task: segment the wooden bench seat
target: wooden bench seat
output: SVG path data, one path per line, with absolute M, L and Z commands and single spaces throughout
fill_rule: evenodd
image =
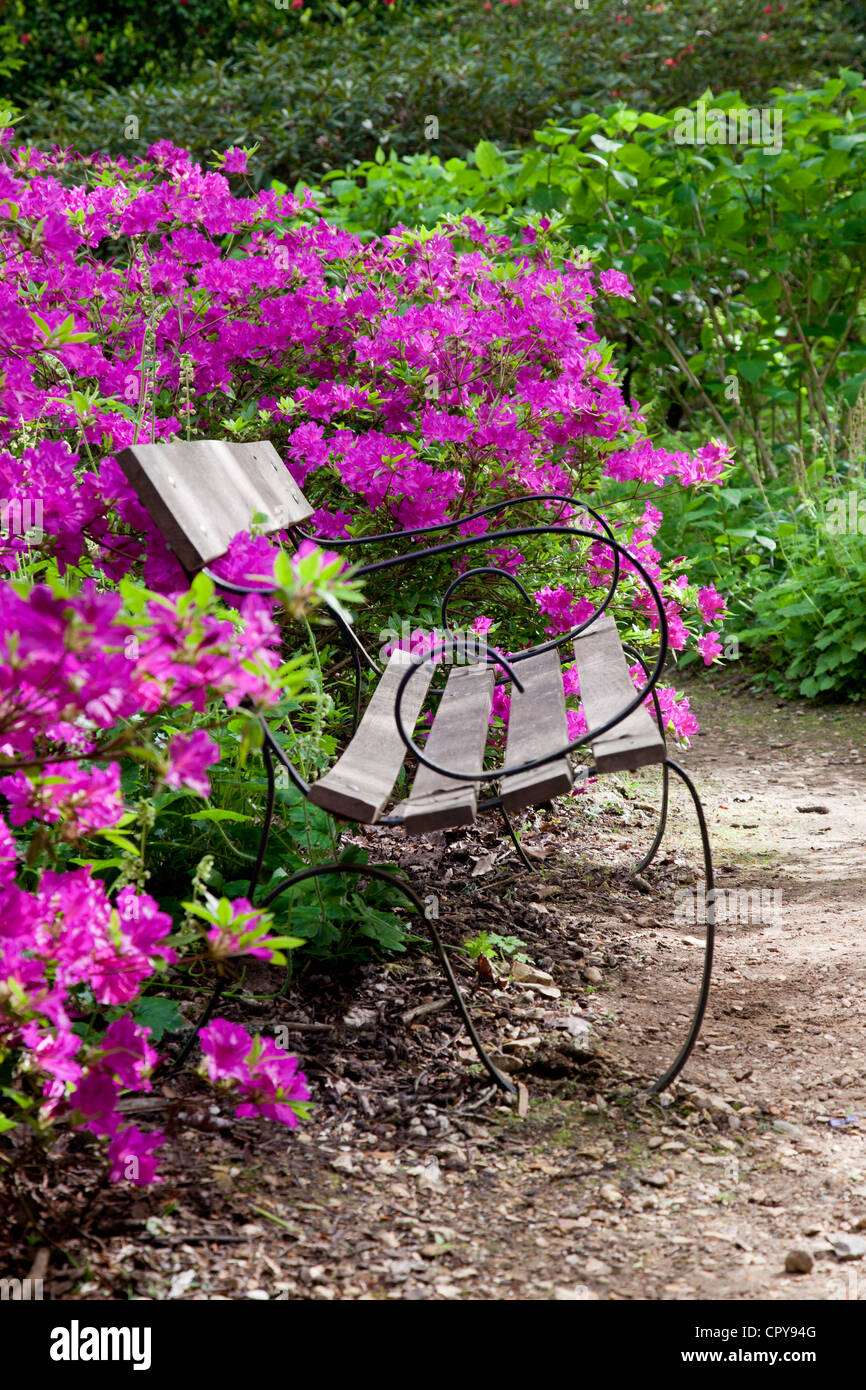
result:
M 545 802 L 572 790 L 575 775 L 566 755 L 509 776 L 507 771 L 561 750 L 569 743 L 561 664 L 557 650 L 551 650 L 520 661 L 516 667 L 525 691 L 512 688 L 504 768 L 499 789 L 506 812 Z M 350 744 L 331 770 L 310 789 L 310 799 L 325 810 L 344 818 L 371 824 L 382 817 L 408 752 L 399 734 L 394 715 L 396 692 L 412 657 L 395 650 Z M 494 667 L 477 663 L 451 667 L 424 751 L 432 761 L 470 776 L 483 770 L 494 687 Z M 584 711 L 590 730 L 604 723 L 634 698 L 635 690 L 613 618 L 604 615 L 573 642 Z M 386 814 L 399 819 L 412 834 L 472 824 L 477 814 L 479 783 L 446 776 L 420 763 L 409 795 Z M 593 761 L 598 772 L 623 771 L 665 761 L 665 742 L 648 710 L 642 705 L 592 743 Z M 435 667 L 425 664 L 407 685 L 402 704 L 405 727 L 413 728 L 422 710 Z
M 628 664 L 613 618 L 604 614 L 573 641 L 584 714 L 590 731 L 609 721 L 634 698 L 636 691 L 629 672 Z M 600 772 L 626 771 L 666 761 L 665 742 L 656 722 L 645 705 L 641 705 L 591 744 L 595 768 Z

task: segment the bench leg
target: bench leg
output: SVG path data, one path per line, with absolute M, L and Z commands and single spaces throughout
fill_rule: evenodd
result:
M 640 873 L 652 862 L 661 844 L 666 827 L 669 796 L 669 769 L 667 764 L 662 764 L 663 781 L 662 788 L 662 800 L 655 837 L 648 852 L 633 869 L 630 876 Z M 623 644 L 623 651 L 632 657 L 641 668 L 645 678 L 649 680 L 649 669 L 641 653 L 630 644 Z M 665 739 L 665 725 L 657 692 L 653 687 L 652 697 L 656 721 L 662 738 Z
M 352 874 L 358 877 L 371 877 L 386 882 L 403 894 L 416 908 L 427 923 L 444 973 L 459 1013 L 479 1059 L 495 1083 L 508 1094 L 517 1095 L 517 1090 L 513 1083 L 497 1069 L 482 1044 L 469 1013 L 435 923 L 418 894 L 402 879 L 383 869 L 367 864 L 348 864 L 332 862 L 306 868 L 285 879 L 256 906 L 267 908 L 281 894 L 304 880 L 328 874 Z
M 630 877 L 640 873 L 651 864 L 662 842 L 666 828 L 669 798 L 670 771 L 666 762 L 662 767 L 662 797 L 656 832 L 650 848 L 646 854 L 630 872 Z
M 705 952 L 702 979 L 698 999 L 690 1028 L 683 1046 L 672 1064 L 650 1089 L 657 1095 L 665 1090 L 680 1073 L 691 1053 L 697 1040 L 706 1009 L 710 986 L 714 951 L 715 929 L 714 881 L 711 849 L 704 811 L 697 790 L 684 769 L 671 759 L 666 759 L 665 768 L 674 772 L 685 784 L 691 796 L 697 816 L 702 845 L 707 896 Z
M 503 805 L 499 809 L 502 815 L 506 829 L 519 856 L 524 866 L 533 873 L 537 872 L 536 866 L 534 866 L 527 856 L 516 834 L 508 814 Z

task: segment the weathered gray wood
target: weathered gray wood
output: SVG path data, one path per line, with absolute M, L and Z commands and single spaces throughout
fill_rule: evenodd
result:
M 557 651 L 552 650 L 517 663 L 515 669 L 525 689 L 523 695 L 512 685 L 504 770 L 563 748 L 568 742 L 566 711 L 560 658 Z M 507 811 L 515 811 L 569 792 L 573 784 L 573 775 L 567 758 L 563 757 L 533 770 L 503 778 L 500 789 L 503 803 Z
M 364 823 L 374 822 L 389 798 L 403 763 L 407 750 L 398 733 L 395 716 L 395 704 L 398 687 L 412 658 L 407 652 L 397 648 L 392 654 L 387 667 L 376 688 L 355 734 L 342 756 L 323 778 L 311 787 L 309 795 L 311 801 L 333 814 Z M 435 667 L 427 664 L 410 681 L 401 703 L 405 728 L 412 730 L 422 707 Z
M 265 515 L 267 522 L 259 524 L 263 531 L 278 531 L 308 518 L 313 511 L 273 447 L 269 442 L 237 443 L 222 441 L 176 441 L 160 444 L 135 445 L 118 452 L 117 460 L 141 501 L 185 569 L 191 573 L 223 555 L 237 532 L 250 529 L 255 514 Z
M 482 771 L 493 694 L 494 672 L 492 666 L 476 663 L 452 668 L 424 750 L 430 758 L 444 766 L 472 773 Z M 408 832 L 419 833 L 473 823 L 476 815 L 478 784 L 445 777 L 422 764 L 417 772 L 409 798 L 396 807 L 393 814 L 403 816 Z
M 581 699 L 589 730 L 596 728 L 621 711 L 636 694 L 614 620 L 605 614 L 574 640 Z M 667 753 L 656 721 L 642 704 L 626 718 L 592 743 L 593 759 L 599 772 L 624 771 L 663 761 Z

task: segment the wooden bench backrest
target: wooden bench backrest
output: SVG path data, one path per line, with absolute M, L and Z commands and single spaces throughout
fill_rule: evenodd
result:
M 162 531 L 170 548 L 189 574 L 222 556 L 237 532 L 250 530 L 256 513 L 268 519 L 258 524 L 261 531 L 278 531 L 307 519 L 313 511 L 270 442 L 236 443 L 220 441 L 174 442 L 131 446 L 117 453 L 117 460 L 146 510 Z

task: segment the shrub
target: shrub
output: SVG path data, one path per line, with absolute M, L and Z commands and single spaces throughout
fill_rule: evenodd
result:
M 249 167 L 256 186 L 275 176 L 288 185 L 374 155 L 377 144 L 401 154 L 435 150 L 442 158 L 467 155 L 481 137 L 506 145 L 528 142 L 549 117 L 562 123 L 607 105 L 613 95 L 656 111 L 695 99 L 709 85 L 741 89 L 747 99 L 760 101 L 780 79 L 794 83 L 862 59 L 863 35 L 847 21 L 845 4 L 793 0 L 769 17 L 755 0 L 687 0 L 629 9 L 618 0 L 595 1 L 583 11 L 557 0 L 524 0 L 518 7 L 495 0 L 487 11 L 480 0 L 450 0 L 446 3 L 351 6 L 345 19 L 301 24 L 300 12 L 238 2 L 224 9 L 208 0 L 190 0 L 206 19 L 187 46 L 173 0 L 157 0 L 153 16 L 173 15 L 163 40 L 134 15 L 132 39 L 118 27 L 110 51 L 118 64 L 104 82 L 101 67 L 90 64 L 80 79 L 54 29 L 79 11 L 40 9 L 48 29 L 38 57 L 8 89 L 10 97 L 27 100 L 23 129 L 32 139 L 135 157 L 161 138 L 185 147 L 199 160 L 226 146 L 257 146 Z M 201 28 L 214 35 L 232 32 L 231 41 L 204 41 Z M 64 68 L 41 77 L 40 63 L 55 63 Z M 190 71 L 177 66 L 182 52 Z
M 648 404 L 661 398 L 669 422 L 720 431 L 756 480 L 789 472 L 792 448 L 812 461 L 823 451 L 850 454 L 851 412 L 866 375 L 866 246 L 863 211 L 866 206 L 866 88 L 859 73 L 846 70 L 817 89 L 773 92 L 771 104 L 781 123 L 782 147 L 774 153 L 753 143 L 677 143 L 687 124 L 678 110 L 660 114 L 613 105 L 564 125 L 549 124 L 535 134 L 533 148 L 509 151 L 481 141 L 469 161 L 384 156 L 326 178 L 330 214 L 352 230 L 370 229 L 380 234 L 396 224 L 427 225 L 458 209 L 503 218 L 503 226 L 518 242 L 526 215 L 544 213 L 578 246 L 585 245 L 630 276 L 635 295 L 598 309 L 599 328 L 624 345 L 629 388 Z M 739 127 L 745 97 L 731 91 L 705 101 L 706 108 Z

